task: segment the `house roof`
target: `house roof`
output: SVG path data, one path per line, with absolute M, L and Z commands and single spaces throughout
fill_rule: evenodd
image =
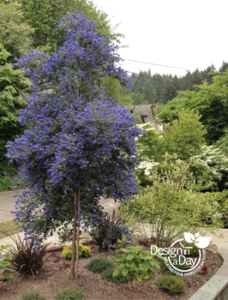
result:
M 148 116 L 151 112 L 152 110 L 152 115 L 154 115 L 153 110 L 153 105 L 151 104 L 146 104 L 142 105 L 136 105 L 132 106 L 131 110 L 132 114 L 134 112 L 140 112 L 141 115 Z

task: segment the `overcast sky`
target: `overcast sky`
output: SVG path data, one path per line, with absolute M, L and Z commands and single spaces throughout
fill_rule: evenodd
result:
M 182 68 L 183 70 L 136 63 L 126 61 L 121 65 L 125 70 L 137 73 L 141 70 L 146 71 L 150 68 L 152 73 L 167 74 L 182 76 L 186 74 L 186 70 L 193 71 L 196 69 L 203 70 L 213 63 L 217 70 L 222 65 L 222 61 L 228 61 L 228 0 L 155 0 L 94 0 L 94 3 L 101 9 L 108 14 L 112 24 L 121 23 L 116 31 L 124 34 L 123 44 L 130 46 L 125 49 L 120 49 L 119 53 L 123 59 L 127 59 L 148 62 Z

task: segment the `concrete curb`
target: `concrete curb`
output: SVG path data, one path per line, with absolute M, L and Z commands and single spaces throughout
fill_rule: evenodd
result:
M 223 248 L 219 249 L 218 248 L 218 253 L 221 257 L 223 260 L 223 264 L 219 270 L 210 278 L 210 280 L 205 283 L 189 300 L 227 300 L 228 298 L 228 250 Z

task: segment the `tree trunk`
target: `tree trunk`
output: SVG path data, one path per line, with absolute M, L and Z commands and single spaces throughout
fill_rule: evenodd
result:
M 77 210 L 77 195 L 75 191 L 74 196 L 74 217 L 73 230 L 72 247 L 72 252 L 71 265 L 70 270 L 69 279 L 75 279 L 75 263 L 76 245 L 76 232 L 77 218 L 76 214 Z
M 133 289 L 132 276 L 131 271 L 129 272 L 130 274 L 130 282 L 131 290 L 133 293 Z
M 76 259 L 76 279 L 78 279 L 78 268 L 79 252 L 79 242 L 80 226 L 80 220 L 79 223 L 78 221 L 79 225 L 77 228 L 77 244 Z M 80 187 L 78 190 L 78 218 L 80 214 Z

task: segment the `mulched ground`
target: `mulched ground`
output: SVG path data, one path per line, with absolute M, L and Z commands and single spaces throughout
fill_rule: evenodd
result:
M 96 245 L 92 252 L 91 257 L 79 259 L 79 279 L 74 281 L 68 279 L 69 272 L 69 268 L 60 270 L 59 267 L 65 263 L 70 263 L 70 261 L 61 258 L 59 262 L 53 262 L 57 258 L 51 257 L 47 265 L 50 269 L 42 271 L 35 277 L 28 275 L 24 277 L 20 276 L 15 283 L 3 282 L 0 281 L 0 300 L 19 300 L 22 292 L 28 289 L 39 290 L 42 295 L 46 296 L 46 300 L 53 300 L 53 295 L 67 287 L 73 286 L 82 291 L 85 296 L 85 300 L 105 300 L 109 299 L 116 300 L 142 300 L 146 299 L 167 300 L 176 299 L 187 300 L 222 266 L 222 258 L 217 254 L 207 253 L 205 265 L 210 269 L 209 274 L 204 276 L 198 273 L 187 277 L 180 277 L 186 284 L 186 292 L 179 295 L 171 295 L 167 292 L 161 289 L 156 283 L 158 277 L 165 274 L 165 271 L 161 271 L 155 275 L 155 277 L 149 280 L 141 282 L 133 281 L 134 291 L 131 292 L 129 283 L 120 285 L 115 284 L 110 282 L 106 283 L 101 278 L 100 273 L 93 273 L 84 268 L 91 258 L 105 257 L 112 261 L 116 253 L 112 250 L 108 251 L 100 251 Z M 95 245 L 93 242 L 88 242 L 88 246 L 90 247 Z M 56 251 L 57 254 L 61 255 L 61 251 Z M 143 247 L 147 250 L 151 249 Z M 10 274 L 16 275 L 14 272 Z

